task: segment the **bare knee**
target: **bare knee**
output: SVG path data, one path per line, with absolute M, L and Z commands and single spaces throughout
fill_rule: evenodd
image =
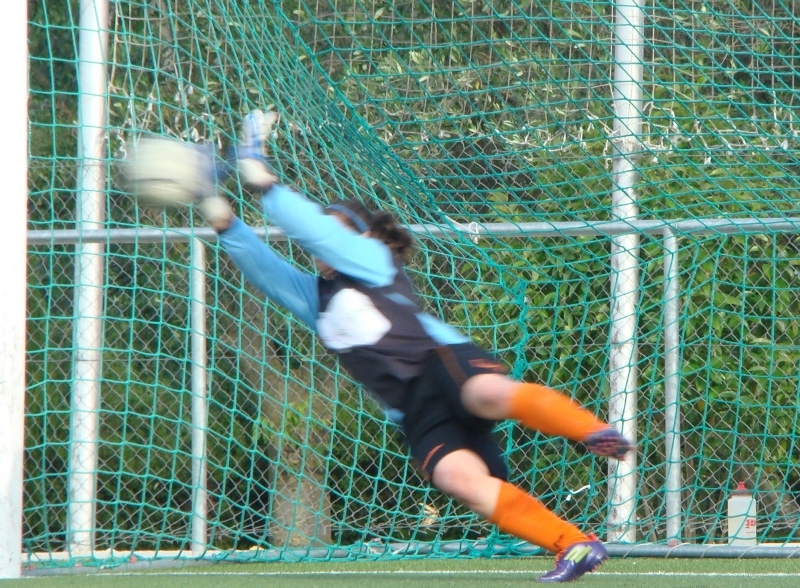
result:
M 486 419 L 497 420 L 508 418 L 510 407 L 512 392 L 519 384 L 507 376 L 496 374 L 481 374 L 472 377 L 465 382 L 461 390 L 461 401 L 463 405 L 470 413 Z
M 501 482 L 498 478 L 492 477 L 486 464 L 478 455 L 471 451 L 465 449 L 454 452 L 446 456 L 435 466 L 432 477 L 432 484 L 438 489 L 475 512 L 487 518 L 491 515 L 495 508 Z
M 476 488 L 484 477 L 490 475 L 485 467 L 479 468 L 480 472 L 468 467 L 465 462 L 454 453 L 443 458 L 435 468 L 432 479 L 434 486 L 438 489 L 459 501 L 465 503 L 471 502 Z

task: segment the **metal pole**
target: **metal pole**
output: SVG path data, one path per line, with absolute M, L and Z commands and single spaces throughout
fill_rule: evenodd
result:
M 613 221 L 635 220 L 638 215 L 635 188 L 637 173 L 635 158 L 640 149 L 642 87 L 643 14 L 639 0 L 617 0 L 616 5 L 616 34 L 614 87 L 615 103 L 612 210 Z M 636 441 L 636 409 L 638 378 L 636 333 L 638 322 L 637 312 L 639 297 L 639 234 L 633 233 L 612 238 L 611 252 L 612 280 L 612 316 L 609 375 L 610 384 L 609 421 L 630 439 Z M 636 542 L 635 509 L 637 479 L 636 472 L 636 455 L 632 454 L 624 460 L 612 462 L 612 475 L 609 481 L 610 509 L 608 525 L 610 541 Z
M 100 243 L 80 243 L 76 247 L 74 305 L 75 311 L 74 330 L 73 383 L 70 434 L 70 451 L 68 485 L 68 518 L 67 522 L 69 549 L 77 555 L 90 553 L 94 548 L 97 453 L 101 367 L 104 261 L 104 245 Z M 80 230 L 95 230 L 103 227 L 106 178 L 106 99 L 107 92 L 106 69 L 108 8 L 106 0 L 80 0 L 78 77 L 79 81 L 79 135 L 78 156 L 80 163 L 78 217 Z
M 681 491 L 682 480 L 681 469 L 682 457 L 680 443 L 680 329 L 679 325 L 680 311 L 679 256 L 678 243 L 674 231 L 667 229 L 664 233 L 664 276 L 665 280 L 664 297 L 664 345 L 665 367 L 664 399 L 665 407 L 665 454 L 666 458 L 665 477 L 666 538 L 669 546 L 679 545 L 682 524 Z
M 192 539 L 191 550 L 193 555 L 202 556 L 207 549 L 207 471 L 206 448 L 208 406 L 207 401 L 207 361 L 206 338 L 206 287 L 205 278 L 206 264 L 205 245 L 201 239 L 195 237 L 192 241 L 191 258 L 191 350 L 192 360 L 191 377 L 192 399 L 191 403 L 192 417 L 192 507 L 191 530 Z
M 12 2 L 5 7 L 0 30 L 3 40 L 3 50 L 0 54 L 0 69 L 3 73 L 4 137 L 5 148 L 0 163 L 0 175 L 3 179 L 4 195 L 0 202 L 3 221 L 3 252 L 0 256 L 0 326 L 0 453 L 0 558 L 0 579 L 20 578 L 21 574 L 23 483 L 26 320 L 26 300 L 27 260 L 26 256 L 28 119 L 27 102 L 28 95 L 27 2 Z
M 409 225 L 408 229 L 421 239 L 458 234 L 483 235 L 494 238 L 524 235 L 539 237 L 621 235 L 634 231 L 641 234 L 660 235 L 667 229 L 683 234 L 706 235 L 719 235 L 797 233 L 800 229 L 800 218 L 785 217 L 781 218 L 727 218 L 688 220 L 644 220 L 581 222 L 490 223 L 469 227 L 462 225 L 454 227 L 434 225 Z M 32 230 L 28 232 L 28 244 L 33 246 L 74 244 L 79 242 L 116 243 L 186 243 L 197 237 L 209 242 L 216 242 L 217 234 L 210 228 L 142 228 L 78 231 L 69 229 L 59 230 Z M 253 226 L 255 234 L 272 242 L 282 242 L 287 239 L 280 229 L 272 227 Z

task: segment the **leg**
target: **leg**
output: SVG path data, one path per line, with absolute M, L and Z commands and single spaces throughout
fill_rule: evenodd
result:
M 576 527 L 561 519 L 535 498 L 517 487 L 499 478 L 491 476 L 485 462 L 475 453 L 465 448 L 445 455 L 434 467 L 431 482 L 438 489 L 496 525 L 500 530 L 557 553 L 576 543 L 590 539 Z
M 541 582 L 565 582 L 574 580 L 598 567 L 608 558 L 607 550 L 596 537 L 586 535 L 573 525 L 557 516 L 534 497 L 515 486 L 499 478 L 491 476 L 486 462 L 477 454 L 467 449 L 460 449 L 448 454 L 440 459 L 433 469 L 432 482 L 434 486 L 496 525 L 502 531 L 536 545 L 558 553 L 555 569 L 539 578 Z
M 403 422 L 403 429 L 414 461 L 434 486 L 508 533 L 534 544 L 561 554 L 555 569 L 541 578 L 542 582 L 559 582 L 573 580 L 600 565 L 607 557 L 607 552 L 600 541 L 583 533 L 575 526 L 557 516 L 534 497 L 506 481 L 508 472 L 502 451 L 492 432 L 495 421 L 476 417 L 466 412 L 458 401 L 459 389 L 454 380 L 432 369 L 426 372 L 431 381 L 424 380 L 409 396 L 409 409 Z
M 558 553 L 555 569 L 538 579 L 542 582 L 564 582 L 576 579 L 602 564 L 609 557 L 605 547 L 596 537 L 586 535 L 573 525 L 557 516 L 534 497 L 506 481 L 508 473 L 501 449 L 491 432 L 497 420 L 513 417 L 517 394 L 527 395 L 531 388 L 500 374 L 502 367 L 492 357 L 470 344 L 440 348 L 426 373 L 427 377 L 409 396 L 409 408 L 404 425 L 412 455 L 434 486 L 496 525 L 504 532 Z M 556 405 L 564 400 L 591 425 L 599 426 L 601 431 L 611 429 L 561 394 L 545 389 L 544 397 L 555 398 Z M 542 411 L 561 420 L 565 416 L 545 402 Z M 542 428 L 550 425 L 543 421 Z M 565 434 L 557 428 L 556 433 Z
M 491 421 L 513 419 L 534 430 L 550 435 L 558 435 L 583 444 L 591 453 L 622 459 L 634 446 L 609 425 L 597 418 L 566 395 L 545 386 L 518 382 L 508 377 L 502 365 L 489 354 L 471 344 L 447 346 L 437 349 L 441 369 L 445 372 L 448 385 L 444 391 L 455 405 L 460 419 L 478 418 Z
M 499 420 L 509 418 L 519 421 L 526 426 L 545 434 L 562 436 L 584 444 L 594 454 L 622 459 L 633 446 L 606 423 L 598 419 L 567 396 L 547 387 L 536 384 L 520 383 L 504 375 L 493 373 L 485 373 L 472 376 L 461 387 L 461 402 L 470 413 L 483 418 Z
M 436 465 L 431 476 L 431 482 L 433 486 L 484 518 L 489 519 L 495 510 L 501 486 L 504 482 L 500 478 L 492 477 L 486 464 L 477 454 L 467 449 L 459 449 L 443 457 Z

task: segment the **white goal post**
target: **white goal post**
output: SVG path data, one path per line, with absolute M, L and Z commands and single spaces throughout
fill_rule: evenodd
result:
M 24 437 L 25 354 L 27 215 L 27 102 L 28 86 L 27 63 L 27 2 L 11 2 L 6 6 L 4 18 L 0 20 L 0 38 L 4 38 L 3 49 L 0 53 L 0 69 L 3 73 L 2 111 L 4 116 L 4 140 L 0 162 L 0 175 L 4 183 L 4 196 L 0 198 L 4 222 L 3 253 L 0 257 L 0 379 L 0 527 L 0 578 L 19 578 L 21 574 L 23 451 Z

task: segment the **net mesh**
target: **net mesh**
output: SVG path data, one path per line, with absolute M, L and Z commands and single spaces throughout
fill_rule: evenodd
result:
M 740 233 L 679 231 L 682 517 L 678 540 L 704 545 L 727 542 L 725 501 L 740 479 L 758 492 L 760 542 L 783 544 L 798 540 L 797 395 L 800 378 L 800 242 L 797 231 L 775 232 L 767 220 L 799 215 L 800 14 L 796 2 L 731 0 L 659 1 L 643 7 L 642 133 L 635 137 L 615 129 L 614 56 L 616 15 L 611 3 L 478 0 L 468 2 L 347 0 L 274 2 L 118 1 L 108 4 L 106 184 L 103 229 L 165 228 L 164 239 L 112 238 L 102 245 L 102 363 L 94 528 L 94 544 L 88 559 L 104 563 L 144 552 L 192 554 L 192 470 L 192 253 L 199 245 L 168 237 L 177 227 L 201 227 L 191 212 L 139 209 L 119 189 L 115 174 L 125 140 L 142 130 L 230 146 L 242 116 L 252 108 L 276 108 L 281 116 L 272 148 L 275 167 L 286 181 L 321 202 L 356 196 L 418 227 L 418 252 L 409 268 L 428 308 L 500 353 L 514 376 L 563 388 L 597 414 L 606 415 L 614 268 L 608 236 L 477 230 L 487 226 L 615 220 L 610 201 L 616 140 L 633 140 L 638 216 L 644 220 L 762 219 L 763 231 Z M 212 240 L 206 250 L 208 398 L 206 453 L 208 488 L 207 533 L 200 553 L 237 553 L 263 560 L 347 556 L 398 557 L 412 552 L 451 556 L 514 549 L 517 544 L 428 487 L 408 463 L 394 429 L 301 323 L 248 287 Z M 29 246 L 28 344 L 24 546 L 31 563 L 84 561 L 68 536 L 70 428 L 76 318 L 76 245 L 44 241 Z M 79 228 L 78 3 L 29 2 L 30 70 L 29 228 L 40 233 Z M 636 318 L 639 459 L 635 505 L 637 541 L 655 543 L 666 541 L 665 468 L 664 255 L 661 236 L 642 233 Z M 542 437 L 506 422 L 499 430 L 516 481 L 584 529 L 606 533 L 608 467 L 561 440 Z M 240 216 L 259 230 L 267 223 L 247 196 L 231 182 L 223 187 Z M 312 267 L 303 251 L 279 240 L 272 245 L 302 267 Z

